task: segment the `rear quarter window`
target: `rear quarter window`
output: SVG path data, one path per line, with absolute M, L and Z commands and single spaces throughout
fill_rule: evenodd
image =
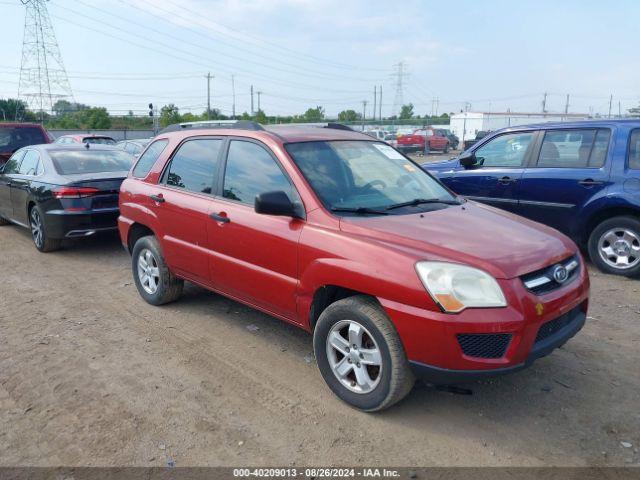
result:
M 146 177 L 153 166 L 168 144 L 168 140 L 159 140 L 152 143 L 140 157 L 133 170 L 133 176 L 137 178 L 142 178 Z
M 640 170 L 640 129 L 636 129 L 631 132 L 629 145 L 628 158 L 628 168 Z

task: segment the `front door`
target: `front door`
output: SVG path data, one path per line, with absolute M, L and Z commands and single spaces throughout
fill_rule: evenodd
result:
M 296 295 L 298 280 L 298 242 L 305 221 L 295 218 L 257 214 L 253 208 L 256 195 L 271 191 L 285 191 L 293 201 L 299 201 L 297 192 L 272 153 L 263 145 L 253 141 L 232 139 L 229 144 L 221 196 L 214 202 L 208 227 L 211 249 L 216 253 L 210 264 L 212 281 L 216 289 L 293 321 L 296 317 Z
M 470 199 L 518 213 L 518 197 L 519 183 L 524 171 L 524 167 L 533 149 L 536 132 L 516 132 L 499 135 L 483 145 L 475 151 L 477 162 L 476 166 L 466 169 L 461 167 L 451 176 L 443 180 L 453 191 Z
M 610 129 L 595 129 L 562 129 L 545 131 L 538 156 L 525 171 L 520 184 L 520 211 L 523 216 L 558 229 L 569 235 L 575 234 L 576 220 L 581 209 L 591 198 L 603 193 L 609 181 L 609 163 L 607 159 L 611 134 Z
M 208 264 L 210 253 L 208 249 L 209 241 L 207 234 L 207 226 L 211 220 L 208 215 L 211 207 L 213 189 L 217 179 L 223 142 L 221 138 L 196 137 L 181 144 L 172 155 L 158 185 L 153 188 L 148 203 L 158 218 L 161 231 L 157 232 L 161 237 L 164 257 L 170 268 L 178 275 L 197 282 L 208 284 L 209 276 Z
M 6 219 L 13 219 L 13 208 L 11 198 L 11 186 L 13 181 L 19 170 L 20 164 L 25 153 L 25 151 L 19 151 L 11 156 L 0 173 L 0 216 Z

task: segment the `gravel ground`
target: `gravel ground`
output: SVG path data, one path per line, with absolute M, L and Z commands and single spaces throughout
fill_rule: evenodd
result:
M 592 301 L 587 325 L 573 340 L 529 369 L 513 375 L 469 385 L 472 395 L 458 395 L 418 385 L 406 400 L 389 410 L 378 414 L 359 413 L 339 401 L 323 383 L 313 359 L 309 334 L 230 300 L 188 284 L 181 301 L 158 309 L 143 303 L 132 283 L 129 258 L 113 235 L 70 244 L 65 250 L 51 254 L 37 254 L 26 230 L 12 226 L 0 228 L 2 291 L 0 298 L 0 466 L 122 466 L 163 466 L 172 461 L 176 466 L 263 465 L 384 465 L 405 466 L 498 465 L 522 466 L 567 465 L 640 465 L 640 352 L 640 282 L 592 272 Z

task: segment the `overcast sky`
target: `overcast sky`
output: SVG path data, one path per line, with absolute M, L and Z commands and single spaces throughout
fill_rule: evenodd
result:
M 570 111 L 608 113 L 610 93 L 614 96 L 613 109 L 616 114 L 619 101 L 623 111 L 640 103 L 640 2 L 633 0 L 594 1 L 588 0 L 474 1 L 270 0 L 50 0 L 47 4 L 76 102 L 105 106 L 117 114 L 131 110 L 143 114 L 149 101 L 159 104 L 174 103 L 183 111 L 201 112 L 206 106 L 206 72 L 213 74 L 212 106 L 230 114 L 232 106 L 231 74 L 235 75 L 237 113 L 250 110 L 250 84 L 261 93 L 261 107 L 267 114 L 280 115 L 302 112 L 311 106 L 322 105 L 329 115 L 350 107 L 361 112 L 363 99 L 368 101 L 367 118 L 371 113 L 374 86 L 383 85 L 383 115 L 391 115 L 396 95 L 395 63 L 405 62 L 408 75 L 404 78 L 403 101 L 414 103 L 416 114 L 431 114 L 438 98 L 437 113 L 461 111 L 467 101 L 475 111 L 540 111 L 544 92 L 548 93 L 547 110 L 564 111 L 565 95 L 570 94 Z M 0 98 L 13 97 L 17 94 L 25 9 L 19 0 L 0 0 L 0 46 Z

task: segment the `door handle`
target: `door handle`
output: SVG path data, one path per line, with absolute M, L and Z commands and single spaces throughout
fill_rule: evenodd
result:
M 517 180 L 513 178 L 507 176 L 500 178 L 498 181 L 500 184 L 507 185 L 511 183 L 515 183 Z
M 211 216 L 210 217 L 218 222 L 225 223 L 229 223 L 230 221 L 229 217 L 228 217 L 225 215 L 213 213 L 209 215 Z
M 160 194 L 156 195 L 151 195 L 150 198 L 155 202 L 160 203 L 164 203 L 165 201 L 165 200 L 162 195 L 163 194 Z
M 589 178 L 578 182 L 579 184 L 587 187 L 591 186 L 600 185 L 604 183 L 601 181 L 597 181 Z

